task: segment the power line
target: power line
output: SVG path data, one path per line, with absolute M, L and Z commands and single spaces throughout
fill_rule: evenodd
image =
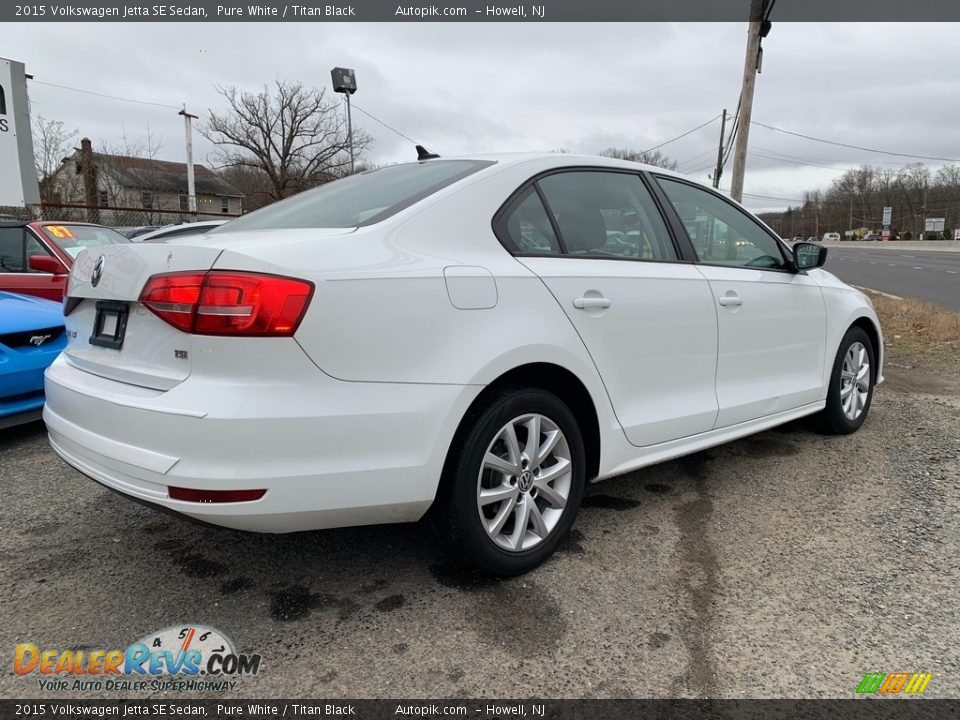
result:
M 813 163 L 790 159 L 785 157 L 768 154 L 754 150 L 750 150 L 749 153 L 751 156 L 755 156 L 782 162 L 784 162 L 818 168 L 826 169 L 834 172 L 843 173 L 847 172 L 847 170 Z
M 174 110 L 180 110 L 181 106 L 176 106 L 160 103 L 116 96 L 106 94 L 72 87 L 58 84 L 41 81 L 33 79 L 30 83 L 43 85 L 104 98 L 120 101 L 173 109 Z
M 352 106 L 353 110 L 358 110 L 383 126 L 412 143 L 416 144 L 416 141 L 400 131 L 361 108 L 354 103 Z
M 642 151 L 644 153 L 650 152 L 665 146 L 691 134 L 711 124 L 722 116 L 719 114 L 709 120 L 669 140 Z
M 699 159 L 714 152 L 713 147 L 711 149 L 680 161 L 678 161 L 678 165 L 683 165 Z
M 952 158 L 920 155 L 896 152 L 866 147 L 824 139 L 754 121 L 750 123 L 759 126 L 769 130 L 779 132 L 817 142 L 869 152 L 898 157 L 948 162 L 960 162 L 959 160 Z
M 801 199 L 762 195 L 744 192 L 743 194 L 745 198 L 746 197 L 761 199 L 778 200 L 794 202 L 799 202 L 804 203 L 807 201 Z

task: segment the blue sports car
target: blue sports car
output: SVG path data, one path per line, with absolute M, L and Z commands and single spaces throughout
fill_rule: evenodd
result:
M 62 304 L 35 297 L 0 291 L 0 428 L 40 419 L 44 400 L 44 371 L 66 345 Z

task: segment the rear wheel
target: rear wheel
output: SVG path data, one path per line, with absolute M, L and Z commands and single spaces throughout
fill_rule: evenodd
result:
M 468 565 L 487 574 L 506 576 L 523 573 L 535 568 L 551 556 L 572 525 L 582 497 L 585 480 L 585 455 L 581 433 L 572 412 L 558 397 L 541 389 L 503 391 L 469 419 L 460 447 L 454 448 L 444 480 L 440 511 L 442 532 L 454 545 L 459 558 Z
M 865 422 L 872 400 L 875 375 L 875 352 L 870 338 L 862 328 L 854 326 L 849 329 L 840 344 L 834 363 L 825 407 L 819 416 L 821 427 L 825 432 L 836 434 L 848 434 L 856 431 Z

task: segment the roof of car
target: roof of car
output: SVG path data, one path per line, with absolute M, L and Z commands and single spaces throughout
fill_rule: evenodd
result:
M 679 173 L 664 168 L 611 157 L 583 154 L 576 154 L 552 152 L 518 152 L 514 153 L 486 153 L 482 154 L 442 157 L 432 160 L 425 160 L 420 162 L 436 162 L 446 160 L 466 160 L 493 161 L 499 165 L 540 164 L 551 167 L 578 166 L 591 166 L 614 167 L 652 172 L 679 177 L 686 177 Z

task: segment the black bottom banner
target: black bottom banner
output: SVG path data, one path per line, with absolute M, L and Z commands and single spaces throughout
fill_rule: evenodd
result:
M 918 719 L 943 720 L 960 717 L 960 700 L 886 699 L 863 698 L 854 700 L 441 700 L 408 699 L 388 700 L 26 700 L 0 700 L 0 718 L 75 719 L 109 717 L 197 718 L 265 720 L 275 718 L 359 718 L 373 720 L 392 718 L 479 718 L 483 720 L 505 720 L 509 718 L 613 720 L 624 718 L 650 720 L 764 720 L 768 718 L 817 720 Z

